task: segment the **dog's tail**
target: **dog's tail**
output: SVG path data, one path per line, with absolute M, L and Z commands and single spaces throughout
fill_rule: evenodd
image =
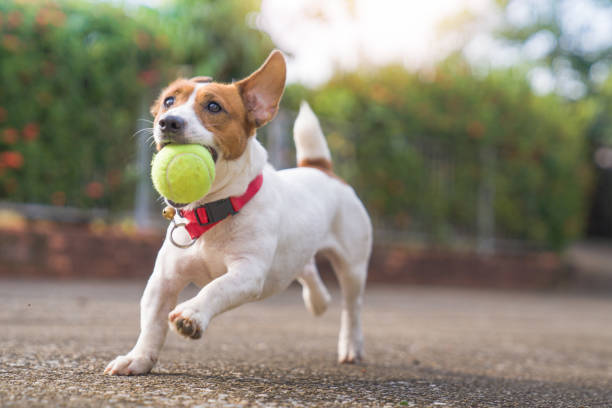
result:
M 331 155 L 326 141 L 317 118 L 307 102 L 302 101 L 299 113 L 294 124 L 293 133 L 296 147 L 298 167 L 313 167 L 333 175 Z

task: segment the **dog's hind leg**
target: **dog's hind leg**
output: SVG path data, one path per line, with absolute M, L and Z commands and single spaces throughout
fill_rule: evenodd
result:
M 298 278 L 298 280 L 302 286 L 302 293 L 304 302 L 306 307 L 313 315 L 318 316 L 325 312 L 330 301 L 331 297 L 327 289 L 321 279 L 316 266 L 314 257 L 306 266 L 301 274 Z
M 355 363 L 361 361 L 363 357 L 363 339 L 361 319 L 361 311 L 367 273 L 367 263 L 351 264 L 342 259 L 335 257 L 330 257 L 333 266 L 341 288 L 342 296 L 341 323 L 338 344 L 338 361 L 341 363 Z

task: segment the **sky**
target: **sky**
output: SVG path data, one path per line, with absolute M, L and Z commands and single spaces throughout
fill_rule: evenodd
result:
M 352 1 L 306 0 L 263 0 L 260 13 L 256 22 L 257 28 L 269 33 L 275 44 L 290 54 L 289 67 L 289 81 L 298 81 L 312 85 L 317 85 L 329 79 L 335 69 L 351 70 L 363 65 L 383 65 L 393 62 L 403 64 L 407 67 L 422 67 L 443 56 L 461 40 L 450 35 L 438 36 L 438 28 L 443 21 L 456 15 L 464 8 L 477 15 L 485 15 L 491 11 L 490 0 L 430 0 L 426 1 L 398 0 L 356 0 Z
M 524 62 L 535 61 L 547 55 L 555 45 L 555 36 L 545 31 L 537 34 L 521 47 L 511 46 L 491 35 L 492 30 L 506 23 L 518 27 L 531 24 L 541 15 L 550 12 L 553 2 L 561 3 L 561 19 L 564 30 L 569 34 L 561 40 L 574 47 L 579 47 L 587 52 L 612 44 L 612 7 L 604 12 L 596 6 L 596 0 L 511 0 L 504 17 L 491 0 L 262 0 L 261 11 L 250 16 L 247 23 L 268 33 L 274 42 L 288 56 L 288 82 L 300 82 L 310 87 L 325 83 L 338 70 L 350 71 L 362 67 L 399 63 L 411 70 L 426 68 L 458 48 L 463 48 L 465 56 L 473 65 L 482 69 L 509 67 Z M 578 98 L 584 94 L 585 88 L 575 73 L 561 62 L 552 69 L 536 65 L 528 74 L 534 90 L 541 94 L 556 91 L 570 98 Z M 468 28 L 461 32 L 445 29 L 450 21 L 465 21 L 469 20 Z M 155 7 L 164 0 L 107 0 L 130 4 L 143 4 Z M 601 80 L 607 78 L 609 64 L 601 63 L 593 73 L 594 78 Z

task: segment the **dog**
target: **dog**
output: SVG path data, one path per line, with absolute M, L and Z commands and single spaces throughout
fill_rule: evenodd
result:
M 189 203 L 166 202 L 176 210 L 140 302 L 140 335 L 132 350 L 110 362 L 104 372 L 110 375 L 138 375 L 150 372 L 157 360 L 169 327 L 181 335 L 193 339 L 201 337 L 213 317 L 248 302 L 264 299 L 285 289 L 295 280 L 300 281 L 305 306 L 316 316 L 326 311 L 330 296 L 320 277 L 315 264 L 315 254 L 320 254 L 329 260 L 338 279 L 343 297 L 337 360 L 342 363 L 355 363 L 363 358 L 361 310 L 372 242 L 372 227 L 367 211 L 352 188 L 333 173 L 330 153 L 318 120 L 304 101 L 294 125 L 298 167 L 277 171 L 267 163 L 267 152 L 255 137 L 256 130 L 274 118 L 285 87 L 286 63 L 281 51 L 274 50 L 260 68 L 244 79 L 228 84 L 213 82 L 208 76 L 176 80 L 163 90 L 151 109 L 154 120 L 153 136 L 158 150 L 171 143 L 201 144 L 210 151 L 215 162 L 216 175 L 210 191 L 198 201 Z M 202 288 L 195 297 L 177 305 L 177 296 L 191 282 Z

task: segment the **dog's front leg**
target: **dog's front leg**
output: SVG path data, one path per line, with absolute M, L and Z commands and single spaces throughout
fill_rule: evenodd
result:
M 178 295 L 189 281 L 174 271 L 172 256 L 168 253 L 172 251 L 165 242 L 157 257 L 154 270 L 147 284 L 141 300 L 140 321 L 141 331 L 136 344 L 128 354 L 116 358 L 105 368 L 105 373 L 112 375 L 136 375 L 148 373 L 155 364 L 166 337 L 168 325 L 167 320 L 168 313 L 175 307 Z
M 239 306 L 247 302 L 257 300 L 262 293 L 267 267 L 252 259 L 242 259 L 230 262 L 226 273 L 212 281 L 206 286 L 193 298 L 178 305 L 168 316 L 171 323 L 178 333 L 184 336 L 195 339 L 200 338 L 213 317 L 223 312 Z

